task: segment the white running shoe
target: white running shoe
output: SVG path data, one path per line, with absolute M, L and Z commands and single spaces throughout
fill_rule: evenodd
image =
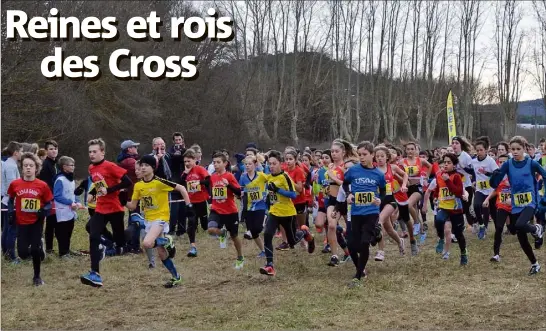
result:
M 384 261 L 384 253 L 385 255 L 384 251 L 378 250 L 374 259 L 376 260 L 374 261 L 382 261 L 380 262 Z

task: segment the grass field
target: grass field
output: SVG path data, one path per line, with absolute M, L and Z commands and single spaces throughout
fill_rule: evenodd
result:
M 481 242 L 467 232 L 470 264 L 460 268 L 458 246 L 452 246 L 452 258 L 444 262 L 434 251 L 434 229 L 430 228 L 426 243 L 418 257 L 400 257 L 394 244 L 388 243 L 386 259 L 383 263 L 372 261 L 368 263 L 369 278 L 361 288 L 348 289 L 346 285 L 355 272 L 352 263 L 333 268 L 326 265 L 329 256 L 318 251 L 311 255 L 298 246 L 294 251 L 275 252 L 277 276 L 271 279 L 257 273 L 263 261 L 255 258 L 257 250 L 253 242 L 244 241 L 245 267 L 239 271 L 234 269 L 235 254 L 231 241 L 227 249 L 220 249 L 217 241 L 202 232 L 198 234 L 199 257 L 192 259 L 186 257 L 188 242 L 186 236 L 177 240 L 178 251 L 174 261 L 185 280 L 184 286 L 167 290 L 161 285 L 170 277 L 161 263 L 149 271 L 145 254 L 106 258 L 101 264 L 104 287 L 97 288 L 81 285 L 79 275 L 89 270 L 89 257 L 77 257 L 69 261 L 62 261 L 50 254 L 42 266 L 42 277 L 46 284 L 38 288 L 32 287 L 32 266 L 29 261 L 16 266 L 2 262 L 2 329 L 83 329 L 106 330 L 116 329 L 137 330 L 198 329 L 507 329 L 546 329 L 546 275 L 544 271 L 532 277 L 526 276 L 530 265 L 514 236 L 506 236 L 501 250 L 502 262 L 496 266 L 488 262 L 492 252 L 492 234 Z M 77 221 L 72 249 L 88 249 L 88 240 L 83 221 Z M 542 265 L 546 268 L 546 248 L 536 252 Z

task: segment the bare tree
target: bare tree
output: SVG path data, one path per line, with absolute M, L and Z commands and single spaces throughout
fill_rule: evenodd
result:
M 533 52 L 534 71 L 532 75 L 541 94 L 545 109 L 546 107 L 546 0 L 542 0 L 540 1 L 534 0 L 533 3 L 539 25 L 538 30 L 536 34 L 537 38 Z
M 496 20 L 496 30 L 495 34 L 497 69 L 497 81 L 498 95 L 503 111 L 503 124 L 501 127 L 502 135 L 505 140 L 514 135 L 516 127 L 516 112 L 521 90 L 521 71 L 524 54 L 522 48 L 522 43 L 524 35 L 519 28 L 522 16 L 520 11 L 519 4 L 514 0 L 509 0 L 497 3 L 495 16 Z

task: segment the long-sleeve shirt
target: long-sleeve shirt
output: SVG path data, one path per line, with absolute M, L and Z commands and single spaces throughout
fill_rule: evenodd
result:
M 20 177 L 20 175 L 17 163 L 13 158 L 9 158 L 2 164 L 1 175 L 1 196 L 6 197 L 9 186 L 12 182 Z

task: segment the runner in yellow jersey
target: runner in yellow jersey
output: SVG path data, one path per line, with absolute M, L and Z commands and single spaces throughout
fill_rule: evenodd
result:
M 314 238 L 310 233 L 307 226 L 302 226 L 302 231 L 296 231 L 295 217 L 297 213 L 292 200 L 296 195 L 294 184 L 288 175 L 282 171 L 281 164 L 282 161 L 280 152 L 276 151 L 271 151 L 268 159 L 271 173 L 268 177 L 268 191 L 269 213 L 266 221 L 264 233 L 264 245 L 267 262 L 265 266 L 260 269 L 260 273 L 271 276 L 275 275 L 275 270 L 273 264 L 273 247 L 272 240 L 278 226 L 282 226 L 286 232 L 287 240 L 290 248 L 294 248 L 297 242 L 304 239 L 309 243 L 307 252 L 312 253 L 315 248 Z
M 175 254 L 175 249 L 173 240 L 171 236 L 166 235 L 169 231 L 170 208 L 169 203 L 169 192 L 175 190 L 180 192 L 188 207 L 186 213 L 193 213 L 193 209 L 187 192 L 184 186 L 162 179 L 154 175 L 154 170 L 156 167 L 157 161 L 155 157 L 151 155 L 144 155 L 140 161 L 140 170 L 143 179 L 135 184 L 132 199 L 126 206 L 131 210 L 135 210 L 140 200 L 140 207 L 144 214 L 146 235 L 143 241 L 143 245 L 145 249 L 157 247 L 158 256 L 172 275 L 172 278 L 163 286 L 170 288 L 181 284 L 182 280 L 176 269 L 172 260 Z M 193 215 L 186 215 L 190 217 Z

